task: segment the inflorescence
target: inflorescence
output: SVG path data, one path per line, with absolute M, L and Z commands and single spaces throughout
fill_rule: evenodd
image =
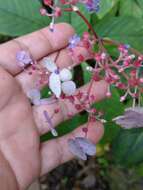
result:
M 61 0 L 57 1 L 47 0 L 43 0 L 44 8 L 43 6 L 40 10 L 41 15 L 51 17 L 51 21 L 50 28 L 51 32 L 54 32 L 54 23 L 56 18 L 61 16 L 63 12 L 74 12 L 83 19 L 87 26 L 87 31 L 85 31 L 81 37 L 77 33 L 69 39 L 68 49 L 69 53 L 73 60 L 73 65 L 69 68 L 60 69 L 56 63 L 60 52 L 59 51 L 55 59 L 47 58 L 43 59 L 40 65 L 32 58 L 29 52 L 23 50 L 17 53 L 17 58 L 19 65 L 25 69 L 27 65 L 31 64 L 32 68 L 28 74 L 38 73 L 40 79 L 35 83 L 35 88 L 26 94 L 34 105 L 51 104 L 59 100 L 61 101 L 65 100 L 70 102 L 71 104 L 78 112 L 86 110 L 88 114 L 88 123 L 86 128 L 83 128 L 83 138 L 77 137 L 74 139 L 69 139 L 69 146 L 72 153 L 85 160 L 87 159 L 87 155 L 93 155 L 96 151 L 95 146 L 87 139 L 88 127 L 89 122 L 94 122 L 98 120 L 105 122 L 102 118 L 103 114 L 91 106 L 96 98 L 92 91 L 95 81 L 104 80 L 108 83 L 108 90 L 106 94 L 107 98 L 112 97 L 111 88 L 112 86 L 123 91 L 124 94 L 119 98 L 122 103 L 129 95 L 133 100 L 133 105 L 132 112 L 137 103 L 140 107 L 140 98 L 143 91 L 143 79 L 142 70 L 143 56 L 127 44 L 121 44 L 112 40 L 106 39 L 102 39 L 98 36 L 93 28 L 84 15 L 79 11 L 78 4 L 83 3 L 88 12 L 95 12 L 99 11 L 100 5 L 100 0 Z M 86 67 L 86 72 L 91 73 L 91 81 L 87 92 L 77 91 L 76 88 L 76 84 L 72 80 L 72 74 L 71 69 L 76 65 L 82 62 L 86 62 L 88 60 L 92 60 L 93 64 Z M 43 114 L 53 135 L 57 136 L 58 134 L 54 128 L 52 122 L 53 116 L 61 110 L 58 107 L 51 118 L 48 114 L 47 111 L 43 110 Z M 39 89 L 39 85 L 48 85 L 53 95 L 49 98 L 41 99 L 41 95 Z M 116 45 L 118 53 L 118 58 L 112 58 L 107 51 L 104 44 Z M 119 124 L 125 123 L 122 120 L 123 117 L 118 117 L 115 121 Z M 87 52 L 83 54 L 76 51 L 79 48 L 83 48 Z M 74 115 L 70 112 L 65 114 L 70 118 Z M 129 126 L 129 120 L 128 118 L 124 127 Z M 96 45 L 99 49 L 94 51 Z M 52 10 L 49 12 L 47 8 Z

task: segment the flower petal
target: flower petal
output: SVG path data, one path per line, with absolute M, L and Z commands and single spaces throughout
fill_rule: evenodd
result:
M 54 94 L 55 94 L 57 98 L 59 98 L 61 94 L 61 83 L 59 75 L 55 73 L 52 73 L 49 78 L 49 87 Z
M 42 63 L 44 67 L 48 69 L 48 71 L 53 72 L 58 69 L 57 68 L 57 67 L 53 60 L 49 58 L 45 57 L 44 59 L 43 57 Z
M 76 90 L 76 86 L 74 82 L 72 81 L 65 81 L 67 82 L 63 82 L 62 85 L 62 89 L 63 93 L 69 96 L 74 94 Z
M 143 127 L 143 108 L 139 107 L 134 107 L 136 108 L 130 108 L 126 109 L 124 115 L 120 116 L 117 117 L 112 120 L 116 122 L 116 124 L 117 124 L 124 128 L 128 129 L 135 128 Z
M 22 50 L 18 52 L 17 51 L 16 57 L 17 61 L 18 61 L 20 66 L 24 66 L 29 64 L 33 61 L 29 53 L 29 52 Z
M 51 132 L 54 137 L 57 137 L 58 135 L 58 131 L 57 133 L 56 129 L 52 128 L 54 129 L 51 129 Z
M 40 100 L 41 94 L 39 90 L 37 89 L 33 89 L 27 92 L 27 97 L 31 99 L 32 100 L 37 99 L 35 100 Z
M 73 139 L 69 139 L 68 142 L 69 149 L 72 154 L 83 160 L 87 160 L 87 156 L 80 147 L 78 143 Z
M 82 149 L 84 153 L 90 156 L 92 156 L 96 154 L 96 146 L 90 141 L 86 138 L 80 137 L 76 137 L 75 141 L 77 142 Z
M 61 70 L 60 73 L 60 77 L 61 81 L 68 81 L 72 79 L 72 74 L 70 70 L 65 68 Z

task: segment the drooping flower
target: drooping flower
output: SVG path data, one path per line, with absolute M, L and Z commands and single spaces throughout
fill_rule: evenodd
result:
M 49 87 L 51 90 L 55 95 L 58 99 L 60 97 L 62 92 L 67 95 L 69 96 L 74 94 L 76 89 L 76 87 L 75 83 L 71 80 L 72 78 L 72 74 L 70 70 L 65 68 L 61 70 L 60 71 L 54 62 L 54 61 L 48 58 L 44 58 L 42 61 L 43 66 L 51 73 L 49 77 Z
M 88 156 L 92 156 L 96 154 L 96 147 L 91 141 L 86 138 L 81 137 L 77 137 L 74 139 L 69 139 L 68 141 L 69 149 L 71 152 L 73 154 L 79 158 L 83 160 L 87 160 L 87 156 L 90 155 Z
M 121 125 L 121 127 L 128 129 L 134 128 L 138 128 L 143 127 L 143 108 L 141 107 L 137 107 L 133 108 L 130 108 L 126 109 L 124 115 L 120 116 L 117 117 L 112 120 L 116 122 L 116 124 Z

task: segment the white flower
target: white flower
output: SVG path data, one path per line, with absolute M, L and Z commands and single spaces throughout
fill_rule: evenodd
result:
M 65 68 L 61 70 L 58 69 L 58 68 L 52 59 L 48 58 L 44 58 L 42 61 L 43 66 L 51 73 L 49 77 L 49 87 L 53 93 L 54 93 L 57 98 L 59 98 L 62 92 L 67 95 L 69 96 L 74 94 L 76 89 L 76 87 L 75 83 L 71 80 L 72 78 L 72 74 L 70 70 Z

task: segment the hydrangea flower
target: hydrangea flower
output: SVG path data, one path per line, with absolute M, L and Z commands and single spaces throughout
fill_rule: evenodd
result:
M 22 67 L 26 66 L 31 63 L 33 62 L 33 61 L 29 53 L 29 52 L 22 50 L 18 52 L 17 51 L 16 57 L 17 61 L 18 61 L 20 66 Z
M 58 99 L 60 97 L 61 93 L 62 92 L 67 95 L 69 96 L 74 94 L 76 89 L 76 87 L 75 83 L 71 80 L 72 78 L 72 74 L 70 70 L 65 68 L 61 70 L 60 71 L 54 62 L 54 61 L 48 58 L 44 58 L 42 61 L 43 66 L 51 73 L 49 77 L 49 87 L 51 90 L 55 95 Z
M 81 38 L 76 34 L 70 38 L 69 41 L 69 46 L 68 47 L 72 49 L 76 47 L 79 43 L 81 40 Z
M 133 107 L 135 108 L 130 108 L 126 109 L 124 115 L 120 116 L 117 117 L 112 120 L 116 122 L 116 124 L 120 125 L 124 128 L 126 129 L 137 128 L 143 127 L 143 108 L 141 107 Z
M 79 158 L 83 160 L 87 160 L 87 156 L 92 156 L 96 154 L 96 146 L 90 141 L 86 138 L 82 137 L 77 137 L 74 139 L 69 139 L 68 142 L 69 148 L 72 154 L 73 154 Z
M 88 0 L 85 4 L 86 9 L 90 12 L 98 12 L 100 8 L 100 0 Z

